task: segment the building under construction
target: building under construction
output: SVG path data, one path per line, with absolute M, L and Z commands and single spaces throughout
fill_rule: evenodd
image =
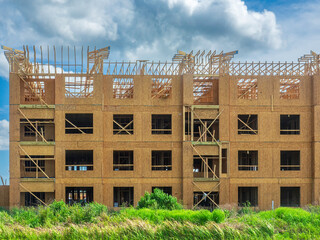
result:
M 95 49 L 83 48 L 28 47 L 18 50 L 2 46 L 10 67 L 10 206 L 31 206 L 50 203 L 55 199 L 69 203 L 94 201 L 114 208 L 137 204 L 141 196 L 157 187 L 178 198 L 188 208 L 212 208 L 220 206 L 240 206 L 248 202 L 261 209 L 283 206 L 301 206 L 320 202 L 320 56 L 313 52 L 302 57 L 296 62 L 234 62 L 233 58 L 237 51 L 231 52 L 202 51 L 186 53 L 181 51 L 174 55 L 171 62 L 160 62 L 141 60 L 133 62 L 113 62 L 108 60 L 110 48 Z

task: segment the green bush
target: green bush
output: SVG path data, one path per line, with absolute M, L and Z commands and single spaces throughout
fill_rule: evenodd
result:
M 163 209 L 170 210 L 183 209 L 182 205 L 178 203 L 176 198 L 163 192 L 162 190 L 156 188 L 151 194 L 145 191 L 145 195 L 139 200 L 137 208 L 140 209 L 144 208 L 155 209 Z

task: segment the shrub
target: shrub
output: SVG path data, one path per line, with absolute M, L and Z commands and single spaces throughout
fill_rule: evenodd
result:
M 182 205 L 178 203 L 176 198 L 163 192 L 162 190 L 156 188 L 153 193 L 144 192 L 146 193 L 145 194 L 140 200 L 138 203 L 137 209 L 145 208 L 154 209 L 165 209 L 169 210 L 182 209 L 183 207 Z

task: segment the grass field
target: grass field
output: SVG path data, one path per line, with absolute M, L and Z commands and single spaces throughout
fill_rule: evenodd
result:
M 119 211 L 110 211 L 103 205 L 92 203 L 84 206 L 78 205 L 69 206 L 62 202 L 55 202 L 47 207 L 5 210 L 0 210 L 0 239 L 171 239 L 295 239 L 320 239 L 320 207 L 311 206 L 305 209 L 295 208 L 279 208 L 273 211 L 254 212 L 249 208 L 245 208 L 239 211 L 234 210 L 230 211 L 217 209 L 212 212 L 205 210 L 194 211 L 190 210 L 161 210 L 127 208 Z

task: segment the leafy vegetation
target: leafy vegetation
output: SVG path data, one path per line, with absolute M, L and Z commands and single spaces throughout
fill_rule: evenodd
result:
M 183 206 L 177 202 L 177 198 L 174 197 L 165 193 L 161 190 L 157 188 L 155 188 L 153 192 L 151 194 L 145 191 L 145 195 L 139 200 L 137 208 L 140 209 L 144 208 L 153 209 L 161 209 L 172 210 L 183 209 Z
M 171 239 L 287 239 L 320 239 L 320 206 L 309 206 L 304 209 L 298 208 L 281 208 L 271 211 L 254 211 L 248 206 L 239 210 L 225 210 L 217 209 L 211 212 L 207 210 L 200 210 L 196 211 L 180 209 L 180 205 L 172 204 L 178 207 L 173 210 L 163 209 L 162 201 L 162 197 L 155 202 L 151 199 L 158 199 L 150 195 L 144 200 L 146 205 L 139 204 L 139 208 L 126 208 L 116 211 L 109 210 L 103 205 L 96 203 L 92 203 L 82 206 L 77 204 L 69 206 L 62 202 L 55 202 L 47 207 L 13 209 L 9 211 L 0 210 L 0 239 Z M 152 209 L 144 207 L 151 202 Z M 159 197 L 159 193 L 154 194 Z M 167 205 L 167 200 L 163 204 Z

